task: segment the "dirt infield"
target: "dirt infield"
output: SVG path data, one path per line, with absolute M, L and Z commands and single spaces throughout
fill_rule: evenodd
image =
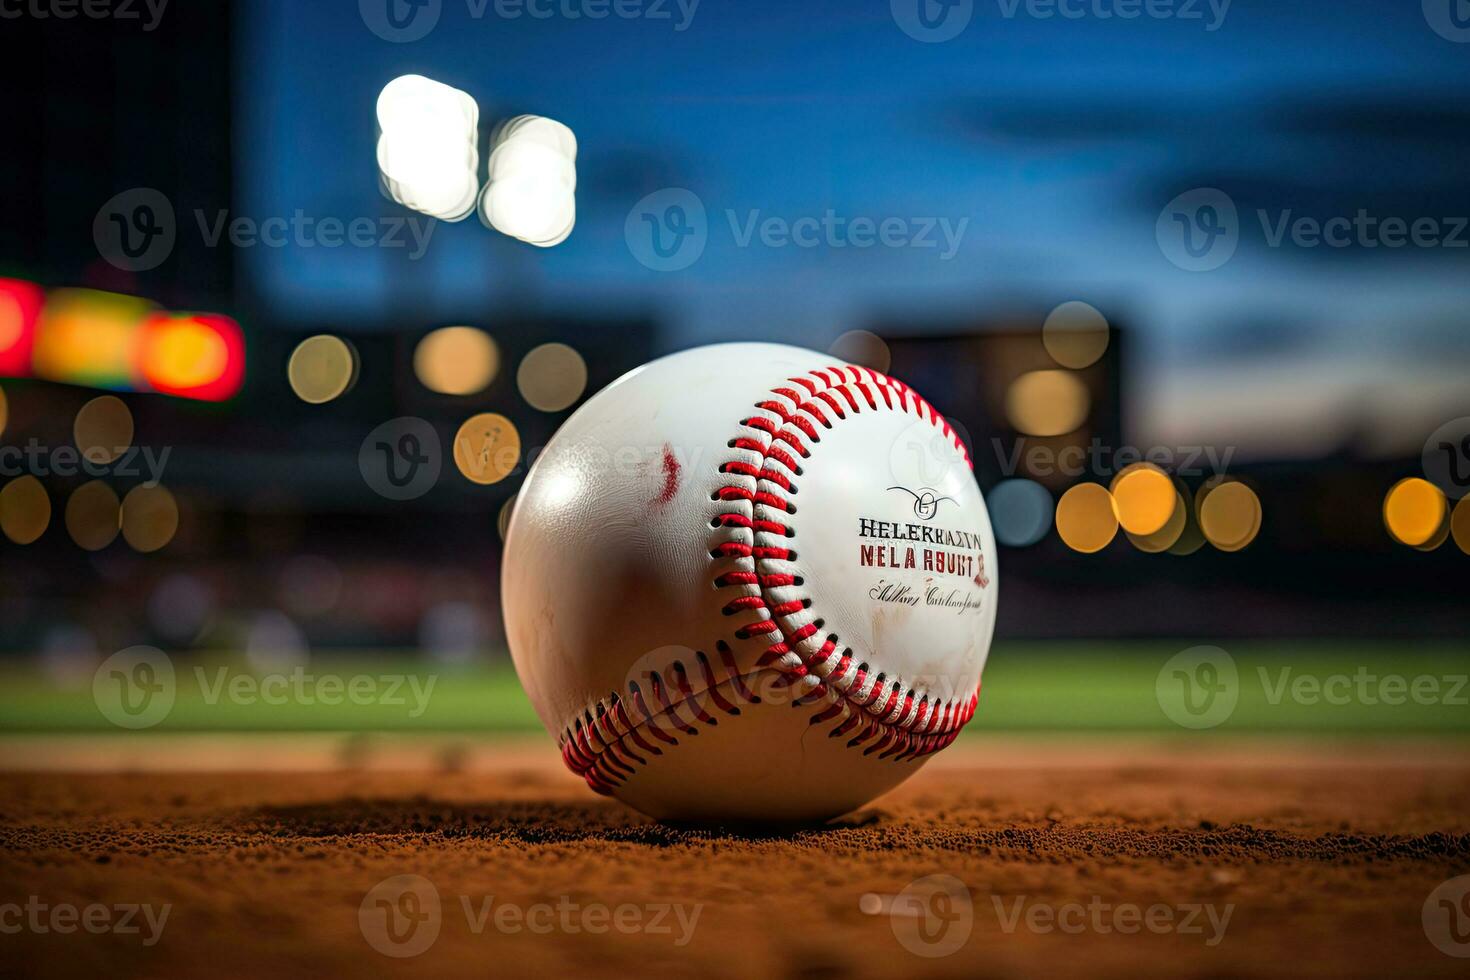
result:
M 1071 975 L 1465 975 L 1470 944 L 1428 937 L 1421 917 L 1431 890 L 1470 869 L 1470 753 L 1462 746 L 1272 750 L 1252 746 L 1184 752 L 1147 744 L 1090 741 L 1087 745 L 999 742 L 955 751 L 876 804 L 830 828 L 746 834 L 661 827 L 587 792 L 543 745 L 465 758 L 444 771 L 14 773 L 0 777 L 0 971 L 19 976 L 307 976 L 356 975 L 828 977 Z

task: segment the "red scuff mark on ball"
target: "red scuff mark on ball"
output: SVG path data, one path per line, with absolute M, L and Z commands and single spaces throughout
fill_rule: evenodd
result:
M 671 502 L 678 491 L 681 469 L 680 465 L 670 445 L 666 443 L 663 447 L 662 458 L 662 467 L 664 479 L 662 488 L 657 501 L 662 504 L 667 504 Z

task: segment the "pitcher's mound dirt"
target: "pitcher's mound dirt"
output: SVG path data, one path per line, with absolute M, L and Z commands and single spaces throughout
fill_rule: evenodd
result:
M 310 977 L 415 974 L 429 976 L 987 976 L 1038 975 L 1299 976 L 1466 975 L 1453 932 L 1432 943 L 1421 919 L 1431 890 L 1470 869 L 1470 758 L 1452 746 L 1431 760 L 1416 752 L 1244 755 L 1222 758 L 1094 740 L 1083 749 L 1057 746 L 1023 755 L 958 751 L 871 807 L 828 828 L 742 832 L 663 827 L 590 794 L 545 751 L 480 771 L 275 773 L 12 774 L 0 777 L 0 973 L 19 976 Z

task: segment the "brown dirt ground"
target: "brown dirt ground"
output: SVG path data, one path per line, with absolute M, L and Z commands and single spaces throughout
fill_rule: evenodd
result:
M 1235 744 L 1204 750 L 1090 737 L 1075 743 L 1005 739 L 961 745 L 873 806 L 828 828 L 746 833 L 662 827 L 586 791 L 544 746 L 430 753 L 438 764 L 382 772 L 357 748 L 352 769 L 317 772 L 13 772 L 0 776 L 0 906 L 34 895 L 46 903 L 172 905 L 161 939 L 149 948 L 135 935 L 8 931 L 0 909 L 0 974 L 23 976 L 644 976 L 1008 976 L 1465 975 L 1470 962 L 1441 953 L 1424 934 L 1420 910 L 1434 886 L 1470 868 L 1470 750 L 1459 744 L 1367 746 Z M 700 912 L 687 945 L 672 913 L 665 933 L 500 931 L 492 922 L 477 933 L 460 897 L 476 910 L 485 898 L 516 905 L 637 906 L 671 902 Z M 358 910 L 378 882 L 400 873 L 422 875 L 441 895 L 440 934 L 424 953 L 404 960 L 383 956 L 366 942 Z M 1199 933 L 1102 932 L 1087 913 L 1078 933 L 1005 926 L 1016 909 L 1168 905 L 1181 918 L 1193 904 L 1233 908 L 1222 938 L 1202 915 Z M 952 955 L 922 958 L 899 941 L 932 953 L 915 929 L 949 941 L 964 920 L 958 895 L 925 920 L 870 911 L 918 877 L 951 874 L 965 884 L 973 915 L 968 941 Z

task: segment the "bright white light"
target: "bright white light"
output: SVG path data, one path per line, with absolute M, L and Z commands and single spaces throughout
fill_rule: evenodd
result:
M 567 239 L 575 223 L 576 154 L 578 146 L 573 132 L 562 123 L 544 117 L 524 115 L 509 120 L 498 128 L 487 168 L 489 180 L 480 198 L 480 213 L 485 223 L 506 235 L 539 247 L 551 247 Z
M 402 205 L 444 220 L 459 221 L 473 211 L 478 187 L 476 172 L 478 168 L 477 132 L 479 110 L 471 95 L 420 75 L 404 75 L 390 81 L 377 98 L 376 113 L 380 129 L 376 152 L 384 193 Z

